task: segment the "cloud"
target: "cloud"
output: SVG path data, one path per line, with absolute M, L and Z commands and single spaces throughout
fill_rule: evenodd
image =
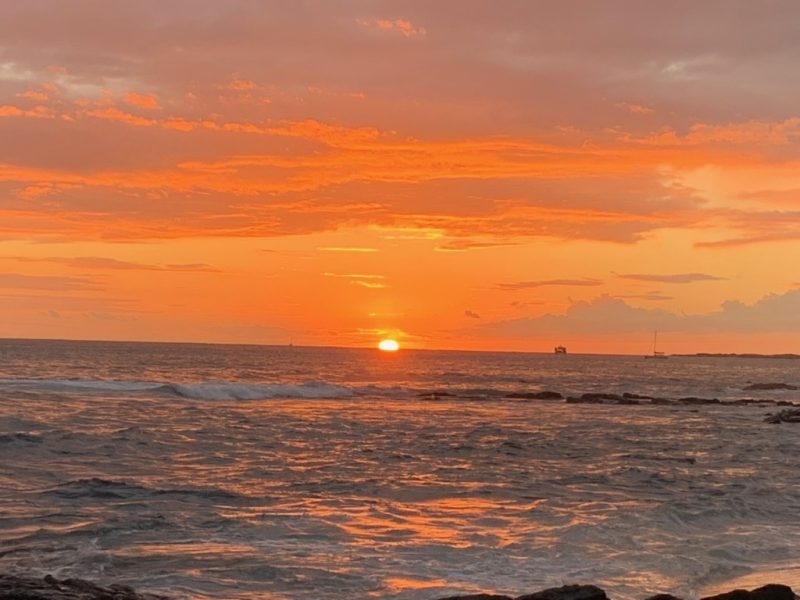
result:
M 495 247 L 510 246 L 516 245 L 516 242 L 510 241 L 482 241 L 466 239 L 462 239 L 460 240 L 453 240 L 435 248 L 436 251 L 447 252 L 464 252 L 469 250 L 491 248 Z
M 481 324 L 463 331 L 472 335 L 498 337 L 521 338 L 540 335 L 571 335 L 580 336 L 603 335 L 621 335 L 644 332 L 665 331 L 692 333 L 715 332 L 767 333 L 778 332 L 800 332 L 800 290 L 792 290 L 782 294 L 770 294 L 750 305 L 735 301 L 724 302 L 719 309 L 705 313 L 692 315 L 678 314 L 664 310 L 633 307 L 621 299 L 605 295 L 590 301 L 575 302 L 562 314 L 549 314 Z
M 218 271 L 209 265 L 200 263 L 159 265 L 139 263 L 103 257 L 17 257 L 8 257 L 21 262 L 39 262 L 59 264 L 75 268 L 103 270 L 132 270 L 186 272 L 214 272 Z
M 651 114 L 655 112 L 652 108 L 640 104 L 625 102 L 620 102 L 615 105 L 635 114 L 639 114 L 643 115 L 647 114 Z
M 725 278 L 703 273 L 681 273 L 679 274 L 617 274 L 618 278 L 631 280 L 653 282 L 679 284 L 685 284 L 703 281 L 723 281 Z
M 155 94 L 141 94 L 133 92 L 128 92 L 123 95 L 123 100 L 130 105 L 148 110 L 159 110 L 161 107 Z
M 636 294 L 622 294 L 616 295 L 616 297 L 626 299 L 634 299 L 652 301 L 666 301 L 676 299 L 672 296 L 667 295 L 657 292 L 646 292 L 648 293 Z
M 464 316 L 468 318 L 476 319 L 480 319 L 481 318 L 479 314 L 471 310 L 465 310 L 464 312 Z
M 42 290 L 95 290 L 99 289 L 94 281 L 90 279 L 79 277 L 47 276 L 32 275 L 13 273 L 0 273 L 0 288 Z
M 372 280 L 352 280 L 348 283 L 370 289 L 383 289 L 388 287 L 388 285 L 384 283 Z
M 385 276 L 381 275 L 371 274 L 338 274 L 330 272 L 325 272 L 323 275 L 327 277 L 343 278 L 350 279 L 385 279 Z
M 375 248 L 367 247 L 317 247 L 316 250 L 323 252 L 348 253 L 370 253 L 379 252 L 379 249 Z
M 346 279 L 350 284 L 370 289 L 382 289 L 389 286 L 383 282 L 386 276 L 374 274 L 338 274 L 330 272 L 326 272 L 322 274 L 326 277 Z
M 590 287 L 603 285 L 604 281 L 588 278 L 581 279 L 554 279 L 546 280 L 524 281 L 508 283 L 500 283 L 497 287 L 504 290 L 515 290 L 544 287 L 547 286 L 567 286 Z
M 390 31 L 397 31 L 407 38 L 424 37 L 427 33 L 425 28 L 415 26 L 409 21 L 405 19 L 390 19 L 380 18 L 371 20 L 362 19 L 358 19 L 358 23 L 364 26 Z

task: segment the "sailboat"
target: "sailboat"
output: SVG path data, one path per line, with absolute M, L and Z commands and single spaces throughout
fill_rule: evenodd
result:
M 657 331 L 654 331 L 653 346 L 653 350 L 652 354 L 645 355 L 644 358 L 647 359 L 666 359 L 667 355 L 663 352 L 657 350 Z

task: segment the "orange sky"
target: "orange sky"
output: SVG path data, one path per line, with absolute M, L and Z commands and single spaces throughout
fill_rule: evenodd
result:
M 550 351 L 558 343 L 576 352 L 646 352 L 655 329 L 666 352 L 800 352 L 800 131 L 797 108 L 800 6 L 790 1 L 759 4 L 742 0 L 643 2 L 418 1 L 300 2 L 181 0 L 128 2 L 34 0 L 0 4 L 0 336 L 372 346 L 383 336 L 397 337 L 405 347 Z

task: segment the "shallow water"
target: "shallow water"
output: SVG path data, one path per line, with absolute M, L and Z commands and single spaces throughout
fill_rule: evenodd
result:
M 195 598 L 433 599 L 450 593 L 483 590 L 518 593 L 571 582 L 595 582 L 620 599 L 666 590 L 688 595 L 775 569 L 794 574 L 800 558 L 799 426 L 762 424 L 766 406 L 606 406 L 503 399 L 505 392 L 553 389 L 567 394 L 606 391 L 735 398 L 799 399 L 796 391 L 745 392 L 748 381 L 798 383 L 796 361 L 676 358 L 645 362 L 641 358 L 421 352 L 388 356 L 369 351 L 323 349 L 5 341 L 0 350 L 0 570 L 79 576 Z M 458 394 L 430 401 L 431 389 Z

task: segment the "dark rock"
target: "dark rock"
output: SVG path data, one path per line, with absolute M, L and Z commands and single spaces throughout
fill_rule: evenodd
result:
M 617 394 L 611 393 L 585 393 L 581 395 L 581 399 L 588 402 L 605 401 L 609 401 L 618 402 L 624 399 L 623 397 Z
M 678 399 L 678 402 L 682 404 L 695 405 L 715 404 L 719 404 L 722 402 L 718 399 L 714 398 L 713 399 L 696 397 L 686 397 Z
M 766 404 L 770 404 L 774 403 L 770 400 L 759 399 L 749 398 L 744 398 L 728 402 L 728 404 L 735 405 L 743 405 Z
M 125 585 L 112 585 L 108 587 L 103 587 L 85 580 L 74 578 L 59 580 L 49 574 L 43 579 L 0 574 L 0 600 L 168 600 L 163 596 L 137 592 Z
M 513 600 L 511 597 L 502 595 L 484 594 L 474 594 L 472 595 L 456 596 L 452 596 L 440 599 L 441 600 Z
M 639 405 L 640 403 L 639 399 L 625 398 L 624 397 L 618 401 L 617 402 L 618 404 L 623 405 Z
M 796 597 L 792 589 L 788 586 L 776 584 L 769 584 L 751 591 L 740 589 L 717 595 L 701 598 L 701 600 L 796 600 Z
M 567 585 L 556 588 L 551 588 L 531 594 L 520 596 L 515 600 L 608 600 L 608 598 L 603 590 L 593 585 Z
M 790 409 L 786 409 L 779 412 L 777 414 L 771 415 L 764 419 L 765 422 L 774 424 L 786 422 L 787 423 L 800 423 L 800 408 L 794 408 Z
M 784 383 L 755 383 L 742 388 L 745 390 L 798 390 L 798 387 L 796 386 Z
M 544 390 L 546 391 L 532 392 L 513 392 L 505 395 L 506 398 L 521 399 L 532 399 L 553 400 L 562 399 L 563 395 L 558 392 L 550 391 Z
M 653 398 L 651 401 L 652 404 L 657 405 L 671 405 L 676 403 L 674 400 L 665 398 Z
M 637 394 L 633 393 L 626 392 L 622 394 L 622 397 L 627 399 L 646 400 L 654 400 L 654 398 L 650 396 Z
M 655 595 L 647 598 L 644 600 L 683 600 L 670 594 L 657 594 Z

